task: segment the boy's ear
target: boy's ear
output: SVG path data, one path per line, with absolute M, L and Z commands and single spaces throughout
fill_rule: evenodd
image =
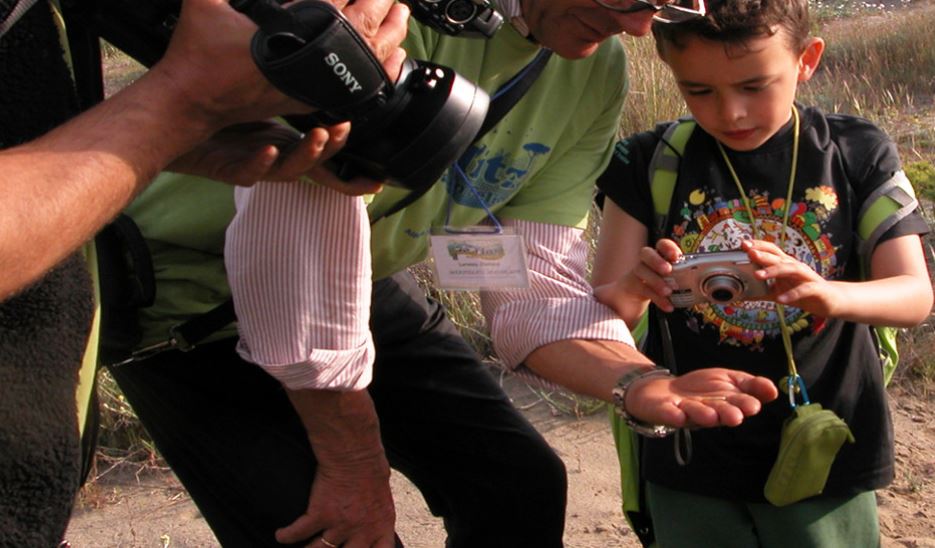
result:
M 799 58 L 798 67 L 798 82 L 804 82 L 809 80 L 814 74 L 818 66 L 825 47 L 825 42 L 820 38 L 814 37 L 810 39 Z

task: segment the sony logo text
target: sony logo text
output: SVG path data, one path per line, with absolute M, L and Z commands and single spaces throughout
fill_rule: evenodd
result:
M 326 55 L 324 59 L 327 65 L 331 67 L 334 73 L 345 85 L 352 94 L 362 89 L 362 87 L 358 81 L 343 62 L 341 62 L 340 58 L 337 54 L 332 52 Z

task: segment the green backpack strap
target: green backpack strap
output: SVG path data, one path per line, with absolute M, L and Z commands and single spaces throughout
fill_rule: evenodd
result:
M 918 207 L 918 201 L 910 182 L 904 172 L 900 170 L 867 197 L 858 213 L 857 229 L 858 243 L 857 252 L 860 259 L 860 271 L 862 279 L 870 279 L 870 263 L 873 251 L 882 235 L 907 216 Z M 899 357 L 897 345 L 898 328 L 885 326 L 872 326 L 882 364 L 884 383 L 888 385 L 898 364 Z
M 689 139 L 697 124 L 692 118 L 682 118 L 670 125 L 663 134 L 650 161 L 648 171 L 650 179 L 650 188 L 654 210 L 653 240 L 657 238 L 663 234 L 672 198 L 678 177 L 679 163 Z
M 644 484 L 639 476 L 641 438 L 628 427 L 623 419 L 611 410 L 611 425 L 620 464 L 623 512 L 632 529 L 645 547 L 655 546 L 653 526 L 645 506 Z M 664 132 L 649 163 L 648 171 L 654 210 L 653 240 L 663 233 L 678 176 L 679 162 L 696 124 L 692 118 L 684 118 L 671 124 Z M 648 330 L 649 316 L 648 311 L 640 319 L 637 327 L 632 330 L 633 337 L 639 343 L 644 341 Z

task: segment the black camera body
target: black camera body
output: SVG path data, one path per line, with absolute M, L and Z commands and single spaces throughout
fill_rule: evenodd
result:
M 470 144 L 482 125 L 489 103 L 488 94 L 449 68 L 424 61 L 407 59 L 395 83 L 390 79 L 367 45 L 340 12 L 328 2 L 305 0 L 282 6 L 268 0 L 232 0 L 231 5 L 251 17 L 260 27 L 253 40 L 252 50 L 254 61 L 267 78 L 283 92 L 318 109 L 313 116 L 289 117 L 290 123 L 303 131 L 317 125 L 327 125 L 347 120 L 353 122 L 348 144 L 334 157 L 340 176 L 362 175 L 414 190 L 422 190 L 433 184 Z
M 503 17 L 496 11 L 488 0 L 402 0 L 409 6 L 414 17 L 429 26 L 442 33 L 454 36 L 479 37 L 489 38 L 498 30 L 503 23 Z

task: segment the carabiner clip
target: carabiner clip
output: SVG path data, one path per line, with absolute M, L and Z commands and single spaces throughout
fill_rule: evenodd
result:
M 810 402 L 805 384 L 801 376 L 799 375 L 790 375 L 785 378 L 786 382 L 786 393 L 787 391 L 790 406 L 793 410 L 797 407 L 796 398 L 796 393 L 800 393 L 802 396 L 803 405 L 809 405 Z

